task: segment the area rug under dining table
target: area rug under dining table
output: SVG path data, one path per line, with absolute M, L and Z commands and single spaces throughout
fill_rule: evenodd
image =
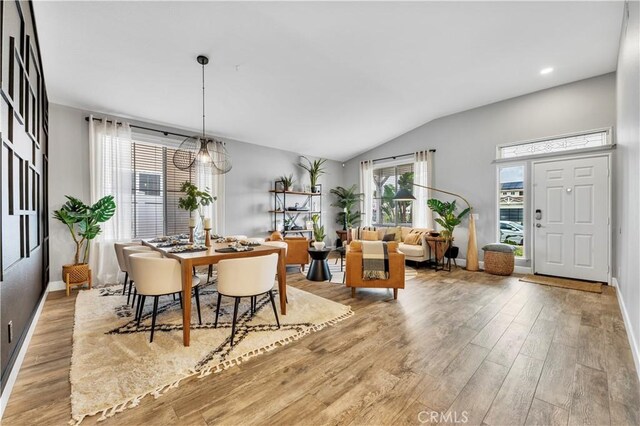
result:
M 256 314 L 251 316 L 248 297 L 241 302 L 234 347 L 230 347 L 231 318 L 233 311 L 233 298 L 222 297 L 218 328 L 213 328 L 217 295 L 214 283 L 199 289 L 203 324 L 199 325 L 195 304 L 192 313 L 191 345 L 185 348 L 182 341 L 182 313 L 179 302 L 168 295 L 160 298 L 153 344 L 149 342 L 152 302 L 148 299 L 139 328 L 134 320 L 134 310 L 127 303 L 127 297 L 122 295 L 122 285 L 117 285 L 79 292 L 76 303 L 72 360 L 70 373 L 72 418 L 77 425 L 87 416 L 100 415 L 99 421 L 138 405 L 145 396 L 157 397 L 179 385 L 180 381 L 193 376 L 201 378 L 222 371 L 254 356 L 260 355 L 354 315 L 349 307 L 323 298 L 293 287 L 287 287 L 288 314 L 280 317 L 281 329 L 277 328 L 273 311 L 267 296 L 258 297 Z

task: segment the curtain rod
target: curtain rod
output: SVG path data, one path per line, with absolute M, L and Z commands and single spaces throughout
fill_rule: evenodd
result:
M 407 154 L 403 154 L 385 157 L 372 160 L 371 161 L 375 162 L 380 161 L 393 159 L 394 160 L 398 158 L 410 156 L 412 156 L 416 153 L 405 153 Z M 436 149 L 430 149 L 427 151 L 435 153 L 436 151 Z
M 165 135 L 165 136 L 172 135 L 181 137 L 185 138 L 192 137 L 194 136 L 190 136 L 172 132 L 141 126 L 130 124 L 130 127 L 145 130 L 161 133 Z M 101 118 L 93 117 L 93 120 L 96 121 L 102 122 L 104 120 Z M 85 121 L 89 121 L 90 117 L 85 117 Z M 107 123 L 113 123 L 113 121 L 111 120 L 107 120 Z M 121 125 L 121 123 L 116 123 L 117 125 Z

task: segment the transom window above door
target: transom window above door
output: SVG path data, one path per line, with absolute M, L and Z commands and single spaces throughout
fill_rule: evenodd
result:
M 611 134 L 613 130 L 609 128 L 570 134 L 560 136 L 551 138 L 547 138 L 498 146 L 497 159 L 511 159 L 557 153 L 569 151 L 592 149 L 612 146 L 612 141 Z

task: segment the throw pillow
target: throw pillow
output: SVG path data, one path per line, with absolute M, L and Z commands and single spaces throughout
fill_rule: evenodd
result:
M 362 240 L 363 236 L 362 232 L 365 231 L 376 231 L 376 227 L 359 227 L 351 229 L 351 234 L 352 240 Z
M 378 232 L 376 231 L 363 230 L 361 234 L 362 240 L 369 241 L 378 241 Z
M 395 233 L 391 233 L 391 234 L 388 233 L 384 235 L 383 240 L 384 241 L 388 242 L 391 241 L 395 241 Z
M 409 233 L 405 239 L 404 238 L 404 243 L 410 245 L 421 245 L 421 234 L 419 233 Z

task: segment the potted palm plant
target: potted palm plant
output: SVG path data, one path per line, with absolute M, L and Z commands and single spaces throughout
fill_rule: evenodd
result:
M 302 156 L 299 166 L 304 169 L 309 173 L 311 192 L 315 193 L 319 192 L 319 188 L 317 182 L 320 176 L 326 172 L 323 166 L 327 160 L 325 159 L 319 159 L 312 161 L 306 157 Z
M 199 239 L 202 233 L 203 235 L 204 217 L 204 213 L 203 208 L 211 204 L 211 203 L 218 198 L 213 196 L 209 193 L 209 187 L 202 191 L 195 185 L 189 181 L 185 181 L 181 187 L 181 192 L 185 193 L 185 197 L 180 197 L 178 201 L 178 207 L 189 212 L 191 218 L 194 211 L 198 211 L 198 215 L 201 221 L 196 226 L 195 234 Z
M 332 203 L 331 206 L 340 208 L 342 210 L 337 214 L 336 223 L 343 225 L 343 229 L 345 230 L 359 224 L 361 220 L 362 213 L 356 210 L 356 205 L 362 201 L 364 194 L 357 192 L 355 184 L 350 187 L 346 188 L 339 186 L 330 190 L 330 193 L 336 196 L 337 198 L 336 202 Z
M 70 283 L 81 283 L 89 281 L 90 275 L 90 269 L 88 264 L 90 252 L 90 242 L 100 234 L 101 230 L 100 224 L 110 219 L 115 214 L 116 204 L 111 194 L 102 198 L 90 207 L 80 200 L 66 195 L 67 201 L 60 209 L 53 211 L 54 218 L 65 224 L 68 228 L 76 247 L 73 264 L 63 265 L 62 275 L 64 280 Z
M 455 229 L 462 221 L 462 219 L 472 210 L 469 208 L 465 208 L 462 212 L 457 213 L 457 208 L 455 200 L 451 202 L 443 202 L 437 199 L 429 199 L 427 202 L 428 207 L 440 216 L 434 220 L 444 229 L 439 235 L 444 238 L 447 244 L 446 257 L 456 259 L 460 248 L 452 245 L 454 239 L 453 234 Z
M 316 214 L 312 216 L 314 241 L 313 245 L 316 250 L 320 250 L 324 249 L 325 245 L 324 239 L 326 238 L 326 235 L 324 226 L 319 225 L 320 216 Z

